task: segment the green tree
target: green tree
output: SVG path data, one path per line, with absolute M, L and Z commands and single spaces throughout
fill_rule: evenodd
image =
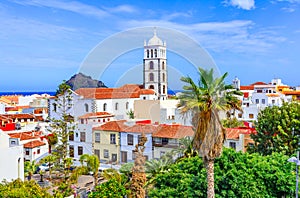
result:
M 213 69 L 205 70 L 199 67 L 200 80 L 196 83 L 189 77 L 183 77 L 180 79 L 188 85 L 183 86 L 184 91 L 180 98 L 180 104 L 183 115 L 184 114 L 192 111 L 193 115 L 193 121 L 196 132 L 193 141 L 193 146 L 203 158 L 207 171 L 207 197 L 210 198 L 214 197 L 214 160 L 221 155 L 223 145 L 225 138 L 225 129 L 223 128 L 219 118 L 219 110 L 228 110 L 230 101 L 227 100 L 232 97 L 227 97 L 227 94 L 231 94 L 230 86 L 225 86 L 224 80 L 227 75 L 227 73 L 218 78 L 214 76 Z
M 289 103 L 284 103 L 281 107 L 277 106 L 267 107 L 258 114 L 257 122 L 255 123 L 257 134 L 252 134 L 251 137 L 255 142 L 254 147 L 249 147 L 249 152 L 257 152 L 263 155 L 269 155 L 275 152 L 281 152 L 287 155 L 291 155 L 295 153 L 298 146 L 298 141 L 300 141 L 300 104 L 297 102 L 293 102 Z
M 222 120 L 221 123 L 222 121 L 222 126 L 226 128 L 232 128 L 239 127 L 243 127 L 244 125 L 243 121 L 239 121 L 236 117 L 232 118 L 227 118 Z
M 288 157 L 282 154 L 274 153 L 269 156 L 262 156 L 258 154 L 253 154 L 236 152 L 232 149 L 224 149 L 222 156 L 215 160 L 215 196 L 220 198 L 227 197 L 237 198 L 250 197 L 293 197 L 295 190 L 295 164 L 287 162 Z M 179 162 L 168 167 L 169 171 L 159 174 L 155 177 L 154 188 L 150 189 L 149 194 L 150 197 L 206 197 L 205 190 L 207 188 L 206 177 L 206 170 L 203 166 L 203 160 L 197 156 L 192 158 L 186 158 Z
M 56 156 L 50 154 L 50 155 L 47 156 L 41 159 L 40 161 L 41 165 L 43 163 L 47 163 L 49 167 L 49 179 L 51 182 L 52 171 L 54 167 L 53 166 L 53 165 L 56 161 L 56 159 L 57 161 Z
M 70 135 L 74 133 L 75 127 L 74 120 L 72 116 L 70 115 L 69 111 L 73 105 L 72 100 L 73 100 L 72 96 L 72 92 L 69 85 L 68 86 L 64 80 L 59 86 L 56 93 L 56 98 L 53 104 L 56 108 L 56 111 L 59 117 L 50 119 L 51 122 L 48 130 L 58 137 L 58 141 L 55 145 L 55 152 L 52 152 L 52 156 L 53 154 L 57 160 L 56 163 L 56 169 L 64 173 L 64 180 L 66 181 L 68 177 L 69 173 L 68 154 L 68 139 Z
M 120 183 L 116 180 L 115 179 L 111 179 L 101 184 L 96 187 L 95 191 L 94 191 L 87 197 L 92 198 L 121 198 L 127 195 L 128 194 L 128 190 Z
M 32 180 L 28 181 L 24 181 L 24 182 L 19 179 L 18 179 L 11 182 L 4 181 L 1 183 L 0 184 L 0 197 L 5 198 L 30 198 L 28 197 L 35 198 L 48 198 L 52 197 L 47 191 L 47 189 L 44 189 L 39 186 L 36 182 Z
M 98 174 L 99 170 L 98 170 L 100 166 L 100 163 L 97 155 L 94 155 L 84 154 L 80 156 L 80 161 L 83 166 L 83 162 L 85 162 L 87 167 L 90 172 L 93 172 L 94 181 L 94 185 L 97 186 L 98 184 Z
M 37 169 L 37 165 L 35 161 L 26 161 L 24 165 L 24 172 L 26 177 L 27 175 L 28 179 L 28 180 L 32 180 L 31 179 L 33 175 Z

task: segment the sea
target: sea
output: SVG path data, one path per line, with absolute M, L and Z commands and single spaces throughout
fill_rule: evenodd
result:
M 56 92 L 54 91 L 36 91 L 28 92 L 30 91 L 26 91 L 24 92 L 0 92 L 0 96 L 11 95 L 18 95 L 27 96 L 35 94 L 41 95 L 42 94 L 48 94 L 52 96 L 54 96 Z

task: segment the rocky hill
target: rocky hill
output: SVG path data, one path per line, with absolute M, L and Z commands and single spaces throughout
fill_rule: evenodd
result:
M 73 75 L 70 79 L 65 82 L 70 86 L 72 90 L 75 90 L 81 88 L 93 88 L 106 87 L 104 83 L 101 81 L 95 80 L 91 78 L 91 77 L 81 73 L 80 73 Z

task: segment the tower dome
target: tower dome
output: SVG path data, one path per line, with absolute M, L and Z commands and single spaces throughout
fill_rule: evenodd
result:
M 162 47 L 163 43 L 161 39 L 157 37 L 156 32 L 156 28 L 154 31 L 154 35 L 153 36 L 148 42 L 148 46 L 155 45 L 161 45 Z

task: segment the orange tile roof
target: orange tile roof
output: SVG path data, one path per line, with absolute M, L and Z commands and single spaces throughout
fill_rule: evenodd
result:
M 153 137 L 170 138 L 176 138 L 178 139 L 186 137 L 186 136 L 190 136 L 190 137 L 194 136 L 194 132 L 191 126 L 175 125 L 159 125 L 159 127 L 157 131 L 153 134 Z
M 35 140 L 30 142 L 29 142 L 23 145 L 24 148 L 33 148 L 45 145 L 47 144 L 39 140 Z
M 250 85 L 242 86 L 240 86 L 240 90 L 254 90 L 254 86 L 257 85 L 268 85 L 266 83 L 262 82 L 256 82 Z
M 300 95 L 300 90 L 295 90 L 297 91 L 282 91 L 283 94 L 288 95 Z
M 112 131 L 121 132 L 124 128 L 129 127 L 125 125 L 126 120 L 120 120 L 118 121 L 111 121 L 104 124 L 100 126 L 96 127 L 93 128 L 93 130 L 110 131 Z
M 83 88 L 77 89 L 75 92 L 80 95 L 81 95 L 86 98 L 101 99 L 105 99 L 130 98 L 139 98 L 141 94 L 146 95 L 150 94 L 154 94 L 154 90 L 141 89 L 139 85 L 129 84 L 128 84 L 118 88 Z
M 114 115 L 107 112 L 98 112 L 94 113 L 88 113 L 83 115 L 78 118 L 82 119 L 91 118 L 96 118 L 94 117 L 100 118 L 113 117 Z
M 136 133 L 134 132 L 141 133 L 141 132 L 148 133 L 152 133 L 157 131 L 158 127 L 157 125 L 145 124 L 137 124 L 126 128 L 125 127 L 123 131 L 126 132 L 131 132 Z
M 1 116 L 12 119 L 17 119 L 15 118 L 20 119 L 34 119 L 35 117 L 34 115 L 30 114 L 1 114 Z
M 12 138 L 19 138 L 21 141 L 26 140 L 32 139 L 36 139 L 36 137 L 29 135 L 25 133 L 15 133 L 13 134 L 7 134 Z
M 266 96 L 271 97 L 279 97 L 279 94 L 275 93 L 269 93 L 271 94 L 266 94 Z
M 238 140 L 239 138 L 239 134 L 249 134 L 256 133 L 255 129 L 249 128 L 244 128 L 240 127 L 242 128 L 226 128 L 226 139 L 231 139 Z

